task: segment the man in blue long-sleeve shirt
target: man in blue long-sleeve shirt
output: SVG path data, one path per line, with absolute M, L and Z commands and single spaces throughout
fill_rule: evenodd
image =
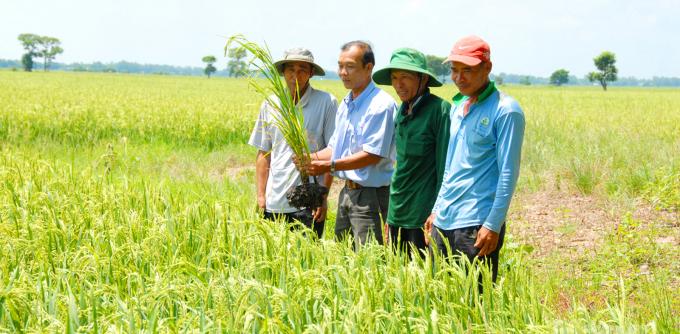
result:
M 452 79 L 460 91 L 454 98 L 450 115 L 451 119 L 450 137 L 443 180 L 432 212 L 425 225 L 426 232 L 431 236 L 430 246 L 447 256 L 461 253 L 471 261 L 478 258 L 491 266 L 494 282 L 497 276 L 499 251 L 503 243 L 506 216 L 519 174 L 521 151 L 525 125 L 524 114 L 516 101 L 511 97 L 497 90 L 494 83 L 488 79 L 492 68 L 489 45 L 479 37 L 469 36 L 457 41 L 446 61 L 451 63 Z M 446 243 L 454 254 L 446 254 Z

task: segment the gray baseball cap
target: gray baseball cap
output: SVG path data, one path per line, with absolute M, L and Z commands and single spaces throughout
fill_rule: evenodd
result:
M 284 54 L 283 59 L 279 60 L 274 63 L 278 70 L 281 74 L 283 73 L 284 65 L 291 62 L 305 62 L 310 64 L 313 69 L 314 75 L 324 76 L 325 74 L 324 70 L 318 65 L 314 61 L 314 57 L 311 51 L 307 49 L 303 48 L 293 48 L 285 51 Z

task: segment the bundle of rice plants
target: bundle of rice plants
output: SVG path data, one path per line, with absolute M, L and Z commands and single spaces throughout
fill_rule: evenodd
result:
M 294 93 L 297 99 L 293 99 L 285 81 L 274 64 L 271 54 L 267 46 L 263 47 L 247 39 L 241 34 L 229 37 L 225 49 L 225 57 L 232 45 L 236 44 L 249 52 L 252 56 L 249 65 L 255 68 L 249 79 L 249 84 L 275 111 L 272 115 L 273 120 L 272 125 L 282 133 L 284 139 L 292 150 L 294 155 L 300 159 L 301 164 L 307 163 L 310 152 L 306 132 L 304 126 L 304 116 L 301 107 L 296 105 L 295 100 L 299 101 L 300 93 L 297 85 Z M 301 168 L 300 175 L 302 183 L 289 191 L 287 195 L 290 204 L 299 208 L 317 208 L 323 204 L 323 197 L 328 190 L 317 183 L 315 177 L 313 183 L 309 183 L 309 175 Z M 264 78 L 264 84 L 259 80 L 255 80 L 258 75 Z

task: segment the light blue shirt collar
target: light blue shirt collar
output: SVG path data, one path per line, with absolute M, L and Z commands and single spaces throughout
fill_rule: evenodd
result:
M 347 105 L 351 111 L 362 105 L 369 97 L 373 95 L 373 91 L 377 88 L 373 81 L 370 81 L 363 91 L 360 93 L 358 97 L 354 98 L 351 90 L 344 99 L 344 101 Z

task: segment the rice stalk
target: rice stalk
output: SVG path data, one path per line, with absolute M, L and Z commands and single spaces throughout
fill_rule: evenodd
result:
M 295 156 L 302 158 L 308 157 L 310 152 L 304 125 L 304 116 L 301 107 L 297 106 L 284 80 L 280 74 L 272 59 L 271 53 L 266 45 L 263 47 L 246 39 L 242 34 L 230 36 L 225 47 L 225 56 L 232 45 L 236 44 L 245 49 L 253 55 L 250 64 L 256 69 L 249 79 L 249 85 L 264 98 L 266 103 L 277 111 L 271 115 L 274 119 L 273 124 L 282 134 L 285 140 L 292 150 Z M 308 183 L 308 177 L 304 171 L 300 171 L 303 183 Z M 266 84 L 261 84 L 256 78 L 256 74 L 264 77 Z M 296 84 L 295 96 L 300 97 L 299 88 Z

